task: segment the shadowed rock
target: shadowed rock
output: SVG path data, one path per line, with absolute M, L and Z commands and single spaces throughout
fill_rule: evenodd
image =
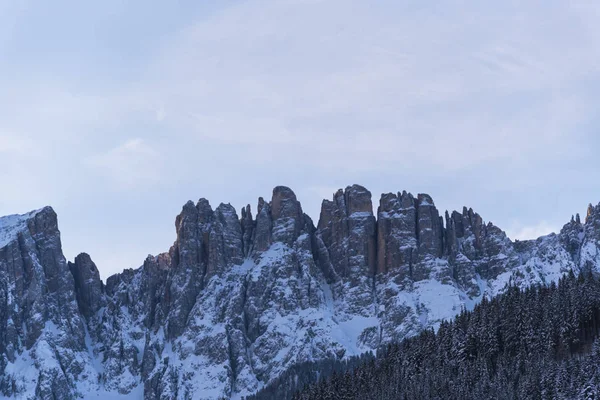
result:
M 69 262 L 68 265 L 70 270 L 73 275 L 75 284 L 75 290 L 80 312 L 87 319 L 91 318 L 96 313 L 105 305 L 104 292 L 104 286 L 100 278 L 99 272 L 95 264 L 87 253 L 81 253 L 75 259 L 73 263 Z

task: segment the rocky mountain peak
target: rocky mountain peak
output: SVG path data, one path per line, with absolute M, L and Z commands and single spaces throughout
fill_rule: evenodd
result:
M 34 386 L 29 386 L 26 398 L 49 398 L 54 393 L 68 393 L 68 389 L 78 374 L 87 368 L 87 359 L 78 357 L 77 353 L 85 347 L 85 332 L 81 315 L 78 309 L 74 287 L 74 280 L 62 252 L 57 215 L 50 206 L 25 214 L 0 218 L 0 394 L 10 395 L 24 384 L 19 376 L 12 374 L 8 363 L 29 365 L 29 369 L 36 371 Z M 69 364 L 69 369 L 64 372 L 60 368 Z M 24 364 L 23 356 L 29 360 L 28 364 Z
M 214 213 L 212 208 L 208 200 L 204 198 L 200 198 L 197 203 L 196 207 L 198 211 L 198 218 L 200 223 L 211 223 L 214 217 Z
M 243 213 L 241 222 L 244 227 L 244 243 L 248 244 L 252 240 L 252 246 L 246 245 L 248 252 L 250 248 L 256 257 L 270 248 L 273 243 L 282 243 L 288 246 L 292 246 L 301 233 L 310 231 L 312 223 L 308 217 L 304 214 L 300 203 L 297 199 L 295 194 L 290 188 L 283 186 L 277 186 L 273 190 L 271 201 L 267 203 L 261 196 L 258 201 L 256 221 L 252 223 L 249 205 Z
M 363 276 L 371 276 L 375 273 L 376 255 L 376 221 L 372 209 L 371 193 L 363 187 L 358 185 L 349 186 L 344 190 L 340 189 L 334 195 L 332 201 L 323 200 L 317 232 L 328 252 L 329 263 L 337 278 L 348 278 L 357 283 Z
M 278 186 L 274 188 L 271 203 L 272 237 L 273 242 L 281 242 L 290 245 L 294 242 L 303 228 L 305 223 L 304 216 L 300 202 L 297 199 L 295 194 L 290 188 L 283 186 Z
M 5 246 L 16 240 L 19 234 L 29 230 L 30 235 L 39 234 L 47 234 L 50 236 L 55 236 L 59 233 L 58 230 L 57 216 L 55 212 L 51 207 L 48 206 L 41 209 L 32 211 L 22 215 L 11 215 L 0 218 L 0 248 Z
M 354 184 L 354 185 L 347 187 L 344 193 L 345 201 L 347 208 L 347 215 L 351 216 L 356 213 L 363 213 L 369 215 L 367 216 L 373 215 L 373 208 L 371 198 L 371 192 L 362 186 Z
M 587 210 L 587 213 L 585 223 L 586 225 L 591 224 L 600 224 L 600 202 L 598 205 L 594 206 L 590 203 Z
M 62 253 L 56 215 L 50 207 L 22 216 L 0 217 L 0 296 L 0 396 L 49 399 L 85 397 L 96 393 L 126 394 L 152 400 L 201 396 L 208 399 L 237 398 L 252 393 L 298 362 L 348 357 L 432 328 L 485 298 L 501 293 L 510 285 L 524 286 L 555 281 L 568 271 L 600 270 L 600 206 L 590 208 L 584 225 L 575 217 L 559 233 L 534 240 L 512 243 L 501 230 L 468 207 L 441 215 L 430 195 L 401 192 L 382 194 L 374 216 L 371 192 L 358 184 L 338 190 L 330 200 L 324 200 L 316 229 L 290 187 L 276 186 L 269 202 L 259 197 L 255 219 L 249 204 L 238 213 L 229 203 L 220 203 L 214 211 L 206 199 L 186 203 L 175 220 L 176 240 L 169 252 L 145 258 L 141 267 L 110 276 L 104 286 L 94 261 L 84 252 L 67 264 Z

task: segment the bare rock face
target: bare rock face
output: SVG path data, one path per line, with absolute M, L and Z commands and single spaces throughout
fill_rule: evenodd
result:
M 101 308 L 105 306 L 104 290 L 104 286 L 100 278 L 99 271 L 89 255 L 85 253 L 81 253 L 75 259 L 73 263 L 68 263 L 69 268 L 74 278 L 76 296 L 80 311 L 83 316 L 88 319 L 95 315 Z
M 376 269 L 376 220 L 373 214 L 371 197 L 371 193 L 363 187 L 358 185 L 353 185 L 335 193 L 333 201 L 323 200 L 321 214 L 317 230 L 315 246 L 318 254 L 318 261 L 321 269 L 332 286 L 332 295 L 340 314 L 350 313 L 367 317 L 371 316 L 374 302 L 374 293 L 373 288 Z
M 442 257 L 443 247 L 443 223 L 435 206 L 432 198 L 426 194 L 419 194 L 417 200 L 417 231 L 419 251 L 419 255 L 423 258 L 431 257 L 438 258 Z
M 563 226 L 560 232 L 560 241 L 561 243 L 569 253 L 574 260 L 579 264 L 580 255 L 580 251 L 584 234 L 584 226 L 581 222 L 579 214 L 572 216 L 571 221 Z
M 244 256 L 248 256 L 252 250 L 254 234 L 255 226 L 255 221 L 253 221 L 251 209 L 250 205 L 248 205 L 242 209 L 241 216 L 241 224 L 243 247 L 243 252 Z
M 253 250 L 256 252 L 262 252 L 268 249 L 272 243 L 272 216 L 270 204 L 265 203 L 264 199 L 261 197 L 258 202 L 256 222 L 254 230 Z
M 373 276 L 375 272 L 376 252 L 376 240 L 375 231 L 376 221 L 372 211 L 371 193 L 363 187 L 358 185 L 348 186 L 345 191 L 339 190 L 334 196 L 333 201 L 324 200 L 322 205 L 321 216 L 318 227 L 318 233 L 329 252 L 329 259 L 337 277 L 356 281 L 365 276 Z
M 137 270 L 129 269 L 108 278 L 105 290 L 107 306 L 105 312 L 97 314 L 98 319 L 88 322 L 92 343 L 90 351 L 95 359 L 100 361 L 103 368 L 101 376 L 101 384 L 107 390 L 123 394 L 130 392 L 139 386 L 140 377 L 145 383 L 156 362 L 149 339 L 151 332 L 156 332 L 160 326 L 161 334 L 165 338 L 168 311 L 172 299 L 166 296 L 170 288 L 169 273 L 173 271 L 171 257 L 167 252 L 157 256 L 148 256 L 141 267 Z
M 241 224 L 234 208 L 229 204 L 225 204 L 221 203 L 215 211 L 215 222 L 211 228 L 208 243 L 208 263 L 205 278 L 205 282 L 215 275 L 220 275 L 227 272 L 232 266 L 242 264 L 244 257 L 243 241 Z
M 167 318 L 167 335 L 171 338 L 178 336 L 183 332 L 187 318 L 204 283 L 204 276 L 207 270 L 208 254 L 208 241 L 211 223 L 215 217 L 206 199 L 201 199 L 196 206 L 190 201 L 185 204 L 181 213 L 176 219 L 177 239 L 170 252 L 173 263 L 169 276 L 167 290 L 165 294 L 169 302 L 165 307 L 168 313 Z
M 283 186 L 279 186 L 274 189 L 270 207 L 272 224 L 272 242 L 279 242 L 290 245 L 294 242 L 305 225 L 304 216 L 300 203 L 297 201 L 296 196 L 292 190 Z
M 206 199 L 186 203 L 175 223 L 177 239 L 168 252 L 146 258 L 142 266 L 109 277 L 104 286 L 92 258 L 84 252 L 67 264 L 62 253 L 56 215 L 50 207 L 24 215 L 0 218 L 0 395 L 31 399 L 74 399 L 120 394 L 143 399 L 238 398 L 254 392 L 296 363 L 357 355 L 434 327 L 483 299 L 503 292 L 508 285 L 525 286 L 555 281 L 569 271 L 600 271 L 600 206 L 590 206 L 585 223 L 574 217 L 557 235 L 553 234 L 529 241 L 512 242 L 501 229 L 485 221 L 470 208 L 440 215 L 430 195 L 403 192 L 382 194 L 375 218 L 369 190 L 355 184 L 335 193 L 332 200 L 324 200 L 317 228 L 305 213 L 294 191 L 281 185 L 274 189 L 270 201 L 259 198 L 255 220 L 249 205 L 238 215 L 230 204 L 220 204 L 214 211 Z
M 519 258 L 513 244 L 502 230 L 491 223 L 485 224 L 481 216 L 469 208 L 464 207 L 461 213 L 454 211 L 451 215 L 446 213 L 445 243 L 444 252 L 452 267 L 453 278 L 464 288 L 470 296 L 476 297 L 481 295 L 480 280 L 495 279 L 503 272 L 512 268 L 519 263 Z
M 407 278 L 413 279 L 412 270 L 417 261 L 418 250 L 417 231 L 417 212 L 416 201 L 412 195 L 405 191 L 397 194 L 390 193 L 382 195 L 378 212 L 377 231 L 378 235 L 377 272 L 383 275 L 393 270 L 400 280 Z
M 593 206 L 591 203 L 588 207 L 583 235 L 579 252 L 579 266 L 582 270 L 599 272 L 600 258 L 600 204 Z
M 56 213 L 49 207 L 23 215 L 0 218 L 0 395 L 9 396 L 20 394 L 26 397 L 41 399 L 72 398 L 77 394 L 71 384 L 79 375 L 96 379 L 89 375 L 89 360 L 85 354 L 85 334 L 84 325 L 76 301 L 74 281 L 62 253 Z M 32 385 L 13 365 L 30 365 L 25 372 L 33 371 L 36 378 Z
M 418 281 L 429 278 L 429 271 L 425 266 L 424 261 L 442 257 L 444 250 L 445 233 L 442 220 L 432 198 L 426 194 L 419 194 L 415 200 L 412 194 L 405 192 L 395 194 L 390 193 L 382 195 L 378 212 L 378 271 L 382 275 L 392 271 L 397 280 L 401 281 L 407 278 Z
M 144 380 L 144 397 L 149 399 L 172 398 L 176 393 L 186 399 L 199 391 L 207 392 L 207 398 L 229 397 L 235 393 L 250 393 L 260 388 L 260 383 L 270 380 L 297 361 L 308 360 L 315 354 L 325 357 L 335 356 L 334 351 L 325 340 L 326 334 L 317 340 L 313 340 L 318 325 L 311 319 L 318 318 L 317 308 L 324 300 L 321 284 L 323 280 L 313 258 L 312 239 L 315 229 L 310 219 L 305 215 L 293 191 L 285 187 L 276 187 L 269 203 L 260 198 L 256 222 L 252 221 L 250 207 L 244 209 L 241 220 L 232 217 L 234 211 L 228 205 L 216 210 L 207 245 L 209 265 L 222 265 L 218 272 L 207 278 L 184 322 L 185 326 L 181 334 L 171 340 L 168 352 L 161 335 L 151 334 L 146 341 L 142 369 Z M 311 318 L 299 318 L 299 314 L 313 315 Z M 156 325 L 155 330 L 160 333 L 160 325 Z M 185 368 L 192 364 L 194 369 Z
M 189 315 L 201 290 L 213 276 L 219 276 L 235 265 L 243 263 L 244 253 L 242 229 L 240 221 L 234 208 L 228 204 L 221 204 L 214 212 L 206 199 L 200 199 L 196 205 L 191 202 L 186 203 L 181 213 L 176 220 L 177 240 L 170 251 L 172 263 L 168 281 L 169 285 L 165 295 L 170 301 L 168 305 L 163 307 L 167 310 L 168 336 L 173 337 L 181 335 Z

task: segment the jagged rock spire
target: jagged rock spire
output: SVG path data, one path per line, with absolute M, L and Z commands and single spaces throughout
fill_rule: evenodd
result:
M 377 273 L 386 273 L 395 269 L 401 279 L 412 276 L 412 267 L 417 261 L 418 250 L 417 229 L 417 213 L 416 200 L 413 195 L 405 191 L 397 194 L 392 193 L 382 194 L 377 216 L 377 236 L 378 240 Z
M 252 248 L 253 240 L 254 236 L 255 222 L 253 219 L 251 211 L 251 206 L 248 204 L 241 212 L 242 217 L 241 220 L 242 237 L 243 243 L 243 252 L 244 256 L 248 256 Z
M 261 196 L 258 201 L 256 222 L 254 226 L 253 235 L 253 244 L 252 248 L 254 253 L 259 254 L 265 251 L 274 243 L 279 242 L 291 246 L 298 237 L 301 231 L 307 228 L 307 224 L 312 224 L 307 216 L 303 213 L 301 205 L 297 199 L 295 193 L 289 188 L 285 186 L 278 186 L 273 189 L 271 201 L 267 203 Z M 248 222 L 245 223 L 249 226 Z
M 271 202 L 272 234 L 272 240 L 275 242 L 281 242 L 290 245 L 295 241 L 304 226 L 304 216 L 300 202 L 297 199 L 295 194 L 290 188 L 283 186 L 278 186 L 274 188 Z
M 343 190 L 341 189 L 334 194 L 333 201 L 324 200 L 322 204 L 321 213 L 318 225 L 318 232 L 329 253 L 329 259 L 337 276 L 356 280 L 360 276 L 372 276 L 376 269 L 376 220 L 373 214 L 371 198 L 371 192 L 359 185 L 352 185 Z
M 74 278 L 76 296 L 79 309 L 82 315 L 87 319 L 91 318 L 101 308 L 105 306 L 104 291 L 104 285 L 100 278 L 99 272 L 95 264 L 87 253 L 80 253 L 75 259 L 73 263 L 68 263 L 69 268 Z
M 253 250 L 256 252 L 262 252 L 267 250 L 270 246 L 272 242 L 272 221 L 271 208 L 269 203 L 265 202 L 263 198 L 259 197 L 258 201 L 256 223 L 254 233 L 254 237 Z

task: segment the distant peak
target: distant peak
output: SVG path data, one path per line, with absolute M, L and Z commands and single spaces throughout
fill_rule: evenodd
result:
M 49 211 L 54 212 L 50 206 L 48 206 L 43 208 L 31 211 L 24 214 L 17 214 L 0 217 L 0 248 L 5 246 L 15 239 L 19 233 L 27 229 L 27 222 L 40 213 Z

